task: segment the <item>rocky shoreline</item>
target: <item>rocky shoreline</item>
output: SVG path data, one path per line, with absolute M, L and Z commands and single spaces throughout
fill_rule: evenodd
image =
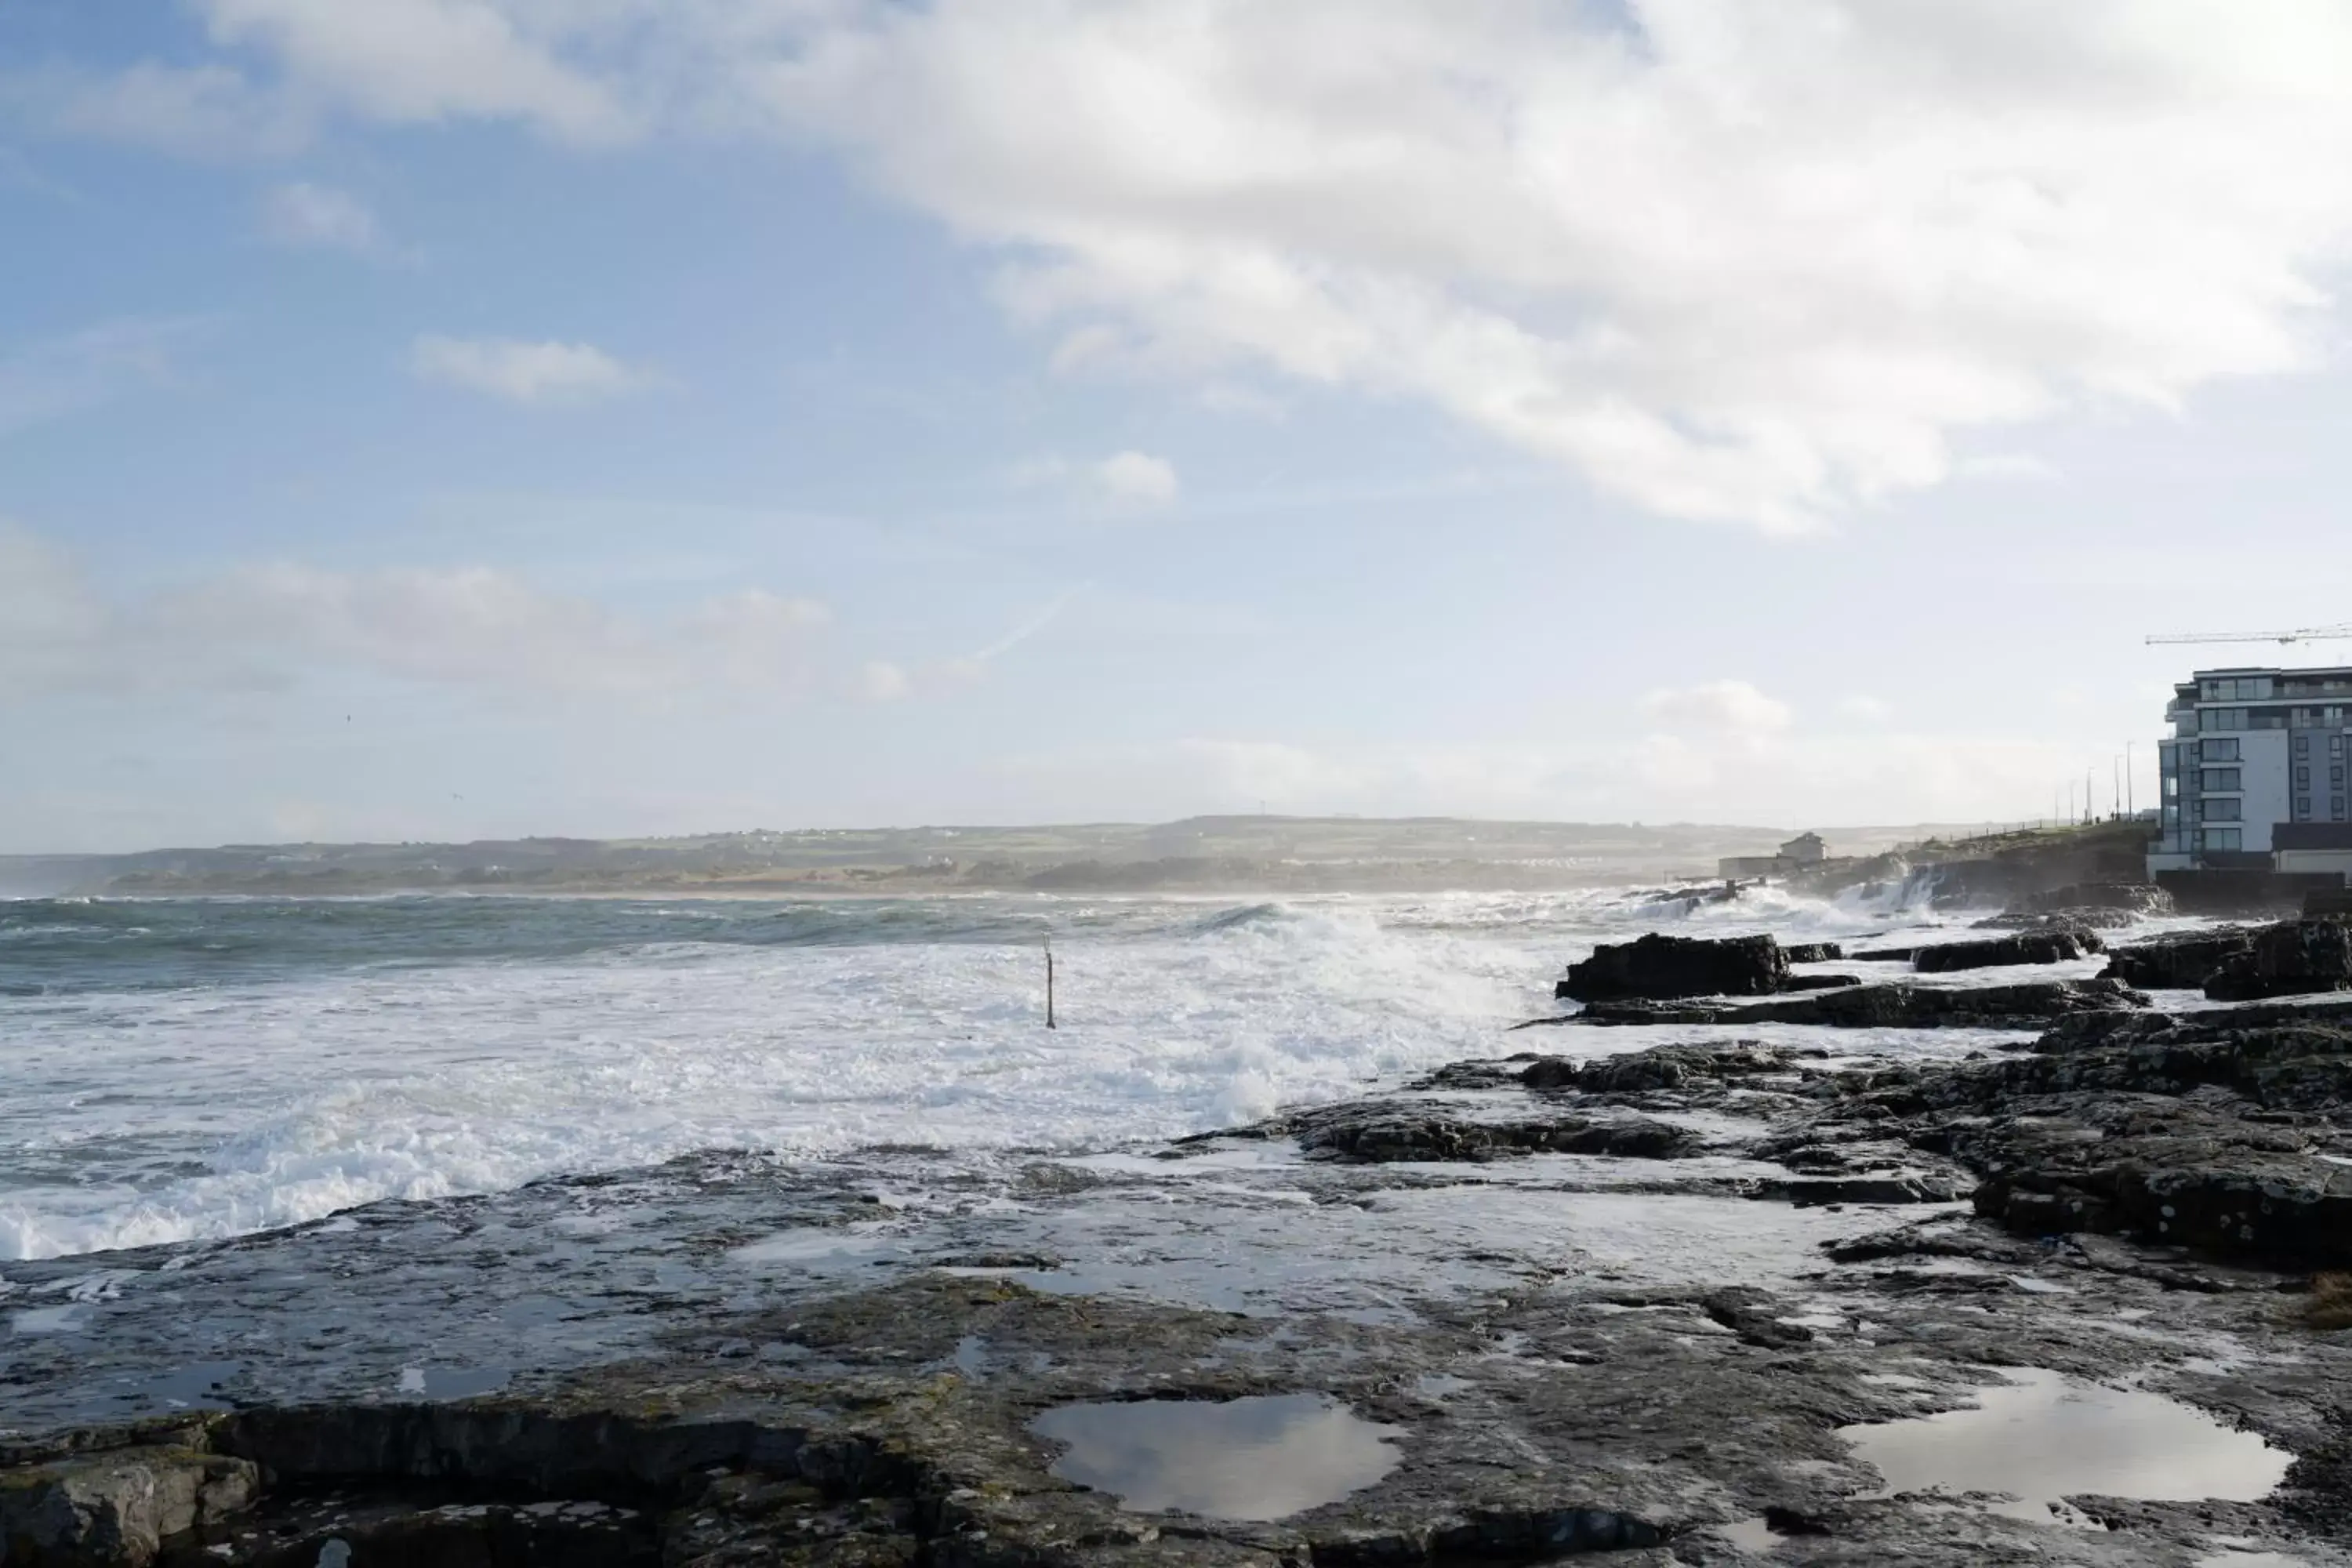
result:
M 1995 974 L 1984 984 L 1906 980 L 1739 1000 L 1619 998 L 1651 1031 L 1578 1034 L 1599 1049 L 1472 1060 L 1355 1099 L 1151 1150 L 961 1161 L 901 1149 L 816 1166 L 717 1156 L 473 1199 L 390 1205 L 239 1240 L 6 1266 L 0 1387 L 0 1562 L 126 1564 L 1317 1564 L 1530 1563 L 1589 1554 L 1622 1564 L 2140 1563 L 2186 1568 L 2352 1565 L 2352 1349 L 2341 1269 L 2352 1269 L 2352 997 L 2220 1006 L 2183 989 Z M 2042 1428 L 2075 1433 L 2021 1476 L 1996 1461 Z M 2016 1407 L 2026 1424 L 1984 1434 L 1970 1419 Z

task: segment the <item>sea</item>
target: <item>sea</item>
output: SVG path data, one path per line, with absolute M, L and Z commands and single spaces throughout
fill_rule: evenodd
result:
M 1706 936 L 1769 930 L 1789 942 L 1959 930 L 1901 889 L 1824 901 L 1760 888 L 1727 903 L 1695 905 L 1642 889 L 1219 900 L 979 895 L 916 899 L 646 899 L 419 896 L 344 899 L 22 900 L 0 903 L 0 1262 L 245 1235 L 375 1202 L 506 1191 L 541 1179 L 643 1167 L 698 1151 L 738 1150 L 790 1163 L 877 1148 L 918 1148 L 969 1159 L 1118 1150 L 1391 1086 L 1445 1062 L 1528 1048 L 1510 1024 L 1555 1012 L 1553 980 L 1594 944 L 1659 928 Z M 1612 1049 L 1657 1042 L 1653 1031 L 1591 1031 L 1576 1045 Z M 1055 959 L 1056 1028 L 1045 1027 L 1045 953 Z

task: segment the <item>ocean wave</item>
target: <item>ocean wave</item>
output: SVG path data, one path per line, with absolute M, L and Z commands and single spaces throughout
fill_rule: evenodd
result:
M 360 1203 L 501 1189 L 550 1174 L 631 1167 L 710 1147 L 808 1158 L 884 1142 L 966 1150 L 1100 1148 L 1231 1124 L 1457 1058 L 1507 1049 L 1502 1026 L 1538 1004 L 1551 962 L 1512 943 L 1392 928 L 1363 906 L 1067 905 L 1054 909 L 1059 1029 L 1043 1028 L 1044 973 L 1025 900 L 990 908 L 791 910 L 747 907 L 732 917 L 743 929 L 793 929 L 793 942 L 684 943 L 673 920 L 663 939 L 543 956 L 543 933 L 486 944 L 499 961 L 362 967 L 334 962 L 164 989 L 130 984 L 0 1005 L 20 1093 L 0 1104 L 0 1257 L 39 1256 L 236 1234 L 317 1217 Z M 612 918 L 573 904 L 562 910 L 513 910 L 517 921 Z M 831 940 L 849 931 L 928 931 L 934 940 Z
M 153 900 L 48 910 L 31 900 L 0 909 L 21 936 L 0 946 L 0 1035 L 9 1039 L 10 1094 L 0 1097 L 0 1258 L 234 1236 L 375 1201 L 498 1190 L 549 1175 L 626 1168 L 709 1148 L 808 1159 L 887 1142 L 971 1152 L 1097 1149 L 1225 1126 L 1527 1043 L 1504 1026 L 1550 1006 L 1551 980 L 1595 944 L 1656 929 L 1715 935 L 1757 931 L 1830 938 L 1933 921 L 1887 891 L 1820 900 L 1766 887 L 1718 903 L 1660 900 L 1655 889 L 1301 898 L 1273 901 L 1004 895 L 891 900 L 459 899 Z M 1055 946 L 1058 1029 L 1045 1030 L 1042 939 Z M 1594 1051 L 1651 1042 L 1577 1041 Z

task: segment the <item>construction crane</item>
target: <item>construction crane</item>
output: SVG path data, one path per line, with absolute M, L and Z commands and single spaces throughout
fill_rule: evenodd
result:
M 2144 640 L 2147 646 L 2196 644 L 2276 642 L 2284 646 L 2307 641 L 2352 638 L 2352 623 L 2334 626 L 2300 628 L 2288 631 L 2249 634 L 2198 633 L 2151 635 Z

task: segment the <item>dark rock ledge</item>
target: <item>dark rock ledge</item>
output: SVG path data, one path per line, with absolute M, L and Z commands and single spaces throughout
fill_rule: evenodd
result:
M 1948 1061 L 1869 1060 L 1729 1037 L 1589 1058 L 1531 1055 L 1457 1064 L 1411 1086 L 1164 1150 L 1164 1161 L 951 1169 L 907 1152 L 823 1168 L 705 1163 L 447 1203 L 376 1205 L 341 1222 L 218 1245 L 6 1266 L 7 1300 L 89 1302 L 87 1335 L 0 1339 L 0 1562 L 34 1564 L 481 1565 L 1276 1565 L 1522 1563 L 1587 1555 L 1626 1566 L 2051 1563 L 2192 1568 L 2232 1549 L 2337 1568 L 2352 1559 L 2352 1334 L 2314 1328 L 2312 1274 L 2352 1266 L 2352 1008 L 2272 1006 L 2174 1016 L 2122 1005 L 2062 1012 L 2021 1048 Z M 1840 1431 L 1954 1408 L 2016 1366 L 2183 1399 L 2296 1457 L 2279 1489 L 2259 1500 L 2073 1499 L 2095 1529 L 2011 1517 L 1930 1493 L 1888 1497 Z M 1060 1452 L 1031 1423 L 1064 1404 L 1308 1394 L 1386 1429 L 1395 1466 L 1361 1489 L 1266 1523 L 1129 1510 L 1052 1473 Z M 499 1393 L 440 1403 L 391 1394 L 388 1371 L 473 1337 L 512 1352 L 517 1376 Z M 110 1388 L 182 1388 L 190 1361 L 244 1354 L 217 1407 L 122 1422 L 62 1418 Z M 752 1245 L 781 1224 L 793 1240 L 844 1237 L 842 1260 L 761 1268 Z M 874 1202 L 875 1187 L 929 1188 L 922 1214 Z M 117 1407 L 161 1413 L 163 1396 L 132 1392 Z
M 1525 1026 L 1556 1024 L 1621 1026 L 1685 1024 L 1738 1026 L 1769 1024 L 1853 1027 L 2032 1029 L 2074 1014 L 2118 1012 L 2149 1005 L 2149 998 L 2113 979 L 2047 981 L 1993 986 L 1933 987 L 1902 983 L 1858 986 L 1760 1003 L 1621 1001 L 1590 1003 L 1579 1013 L 1530 1020 Z
M 1753 997 L 1856 984 L 1852 975 L 1796 975 L 1791 963 L 1829 962 L 1848 956 L 1859 961 L 1909 962 L 1919 973 L 1948 973 L 1998 966 L 2056 963 L 2104 952 L 2104 940 L 2084 924 L 2047 923 L 2050 917 L 2033 916 L 2034 928 L 2009 935 L 1915 947 L 1864 949 L 1848 954 L 1835 943 L 1812 943 L 1784 947 L 1769 934 L 1715 939 L 1681 937 L 1652 932 L 1626 943 L 1599 944 L 1589 958 L 1571 963 L 1555 987 L 1555 996 L 1590 1004 L 1672 1001 L 1705 997 Z

